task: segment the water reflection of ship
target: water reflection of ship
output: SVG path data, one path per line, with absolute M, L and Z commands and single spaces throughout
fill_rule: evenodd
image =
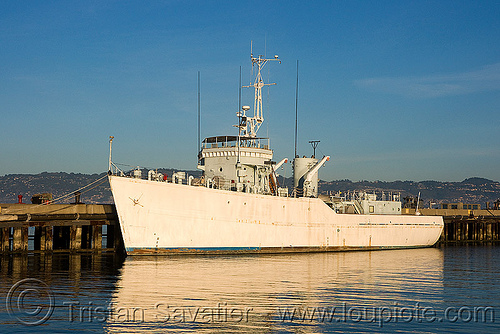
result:
M 182 257 L 173 258 L 151 257 L 132 257 L 125 261 L 112 300 L 115 310 L 115 318 L 108 322 L 110 332 L 122 332 L 127 319 L 130 323 L 142 323 L 133 329 L 144 332 L 166 327 L 180 332 L 184 331 L 215 330 L 229 332 L 237 330 L 249 332 L 280 328 L 285 325 L 278 320 L 277 308 L 304 306 L 313 307 L 351 306 L 368 307 L 393 306 L 395 301 L 401 305 L 419 302 L 423 305 L 433 302 L 442 289 L 443 263 L 443 252 L 435 247 L 415 250 L 395 250 L 384 252 L 361 252 L 319 253 L 298 255 L 227 257 Z M 233 318 L 229 315 L 233 309 Z

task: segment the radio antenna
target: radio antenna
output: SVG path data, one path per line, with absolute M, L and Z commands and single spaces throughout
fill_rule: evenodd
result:
M 238 94 L 238 111 L 241 110 L 241 92 L 242 84 L 241 86 L 242 74 L 242 68 L 240 64 L 239 71 L 239 77 Z
M 201 144 L 201 112 L 200 93 L 200 71 L 198 71 L 198 131 L 197 146 L 198 152 L 196 153 L 199 153 L 199 149 Z
M 296 73 L 296 86 L 295 113 L 295 141 L 294 158 L 298 157 L 297 156 L 297 147 L 298 127 L 298 99 L 299 79 L 299 60 L 297 60 Z
M 313 151 L 313 157 L 315 157 L 316 156 L 315 151 L 316 153 L 316 149 L 320 141 L 318 140 L 313 140 L 308 142 L 312 145 Z
M 254 116 L 250 117 L 246 116 L 247 123 L 250 127 L 250 129 L 245 131 L 245 135 L 250 137 L 255 138 L 260 127 L 264 120 L 263 116 L 262 97 L 262 87 L 272 85 L 276 85 L 276 83 L 264 83 L 262 78 L 261 71 L 267 62 L 272 61 L 276 61 L 281 62 L 277 54 L 273 58 L 267 59 L 262 55 L 254 56 L 253 53 L 251 54 L 252 68 L 257 65 L 257 74 L 254 83 L 247 86 L 241 86 L 247 88 L 253 87 L 255 89 L 254 112 Z

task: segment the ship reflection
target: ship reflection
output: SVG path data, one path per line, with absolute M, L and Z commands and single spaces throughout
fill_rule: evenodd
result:
M 122 266 L 111 300 L 111 314 L 104 327 L 110 332 L 146 332 L 157 330 L 179 332 L 260 332 L 291 331 L 321 332 L 326 329 L 349 330 L 359 330 L 359 318 L 374 316 L 377 309 L 430 304 L 435 304 L 437 296 L 442 296 L 443 284 L 443 252 L 435 248 L 423 249 L 362 252 L 326 253 L 263 256 L 193 257 L 128 257 Z

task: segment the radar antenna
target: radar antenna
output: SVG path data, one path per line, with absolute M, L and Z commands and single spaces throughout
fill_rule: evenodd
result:
M 318 145 L 321 142 L 318 140 L 313 140 L 308 142 L 312 145 L 313 151 L 313 157 L 317 156 L 316 155 L 316 149 Z
M 277 61 L 281 64 L 281 61 L 276 54 L 273 58 L 267 59 L 262 55 L 258 55 L 256 58 L 251 52 L 252 68 L 255 64 L 257 67 L 257 74 L 254 83 L 243 87 L 247 88 L 254 87 L 255 91 L 254 112 L 254 116 L 250 117 L 246 116 L 244 112 L 241 116 L 245 117 L 246 120 L 245 129 L 243 129 L 243 134 L 247 136 L 255 138 L 260 127 L 264 119 L 263 117 L 262 98 L 262 93 L 261 91 L 264 86 L 276 85 L 276 83 L 264 83 L 262 78 L 261 71 L 262 69 L 268 61 Z M 247 124 L 250 127 L 249 131 L 246 127 Z

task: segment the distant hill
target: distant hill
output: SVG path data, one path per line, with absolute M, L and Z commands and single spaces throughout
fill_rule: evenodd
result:
M 112 203 L 113 201 L 108 182 L 106 178 L 106 173 L 98 174 L 80 174 L 60 172 L 55 173 L 44 172 L 39 174 L 11 174 L 0 177 L 0 203 L 18 203 L 18 195 L 23 195 L 23 203 L 31 203 L 31 197 L 36 194 L 43 193 L 52 193 L 54 199 L 69 194 L 70 196 L 64 199 L 61 203 L 67 203 L 74 202 L 74 197 L 72 194 L 77 190 L 88 185 L 97 180 L 102 179 L 102 180 L 82 190 L 82 202 L 87 203 Z
M 472 177 L 459 182 L 421 181 L 395 181 L 391 182 L 379 181 L 365 181 L 353 182 L 349 180 L 323 181 L 319 182 L 320 193 L 371 190 L 401 193 L 401 197 L 409 196 L 416 197 L 420 193 L 424 203 L 458 202 L 471 203 L 478 203 L 484 206 L 486 202 L 493 202 L 500 198 L 500 183 L 495 181 L 477 177 Z M 114 203 L 105 173 L 99 174 L 86 174 L 58 172 L 44 172 L 39 174 L 13 174 L 0 176 L 0 203 L 17 203 L 19 194 L 23 195 L 23 202 L 30 203 L 33 195 L 40 193 L 52 193 L 54 198 L 69 195 L 63 199 L 61 203 L 70 203 L 74 201 L 73 192 L 84 187 L 81 197 L 82 202 L 90 204 L 99 203 Z M 159 172 L 169 175 L 180 170 L 172 169 L 160 169 Z M 284 183 L 291 189 L 292 185 L 292 178 L 287 178 Z M 200 176 L 200 171 L 187 171 L 189 175 Z M 143 169 L 143 175 L 147 176 L 147 171 Z M 279 176 L 279 181 L 283 184 L 283 179 Z

